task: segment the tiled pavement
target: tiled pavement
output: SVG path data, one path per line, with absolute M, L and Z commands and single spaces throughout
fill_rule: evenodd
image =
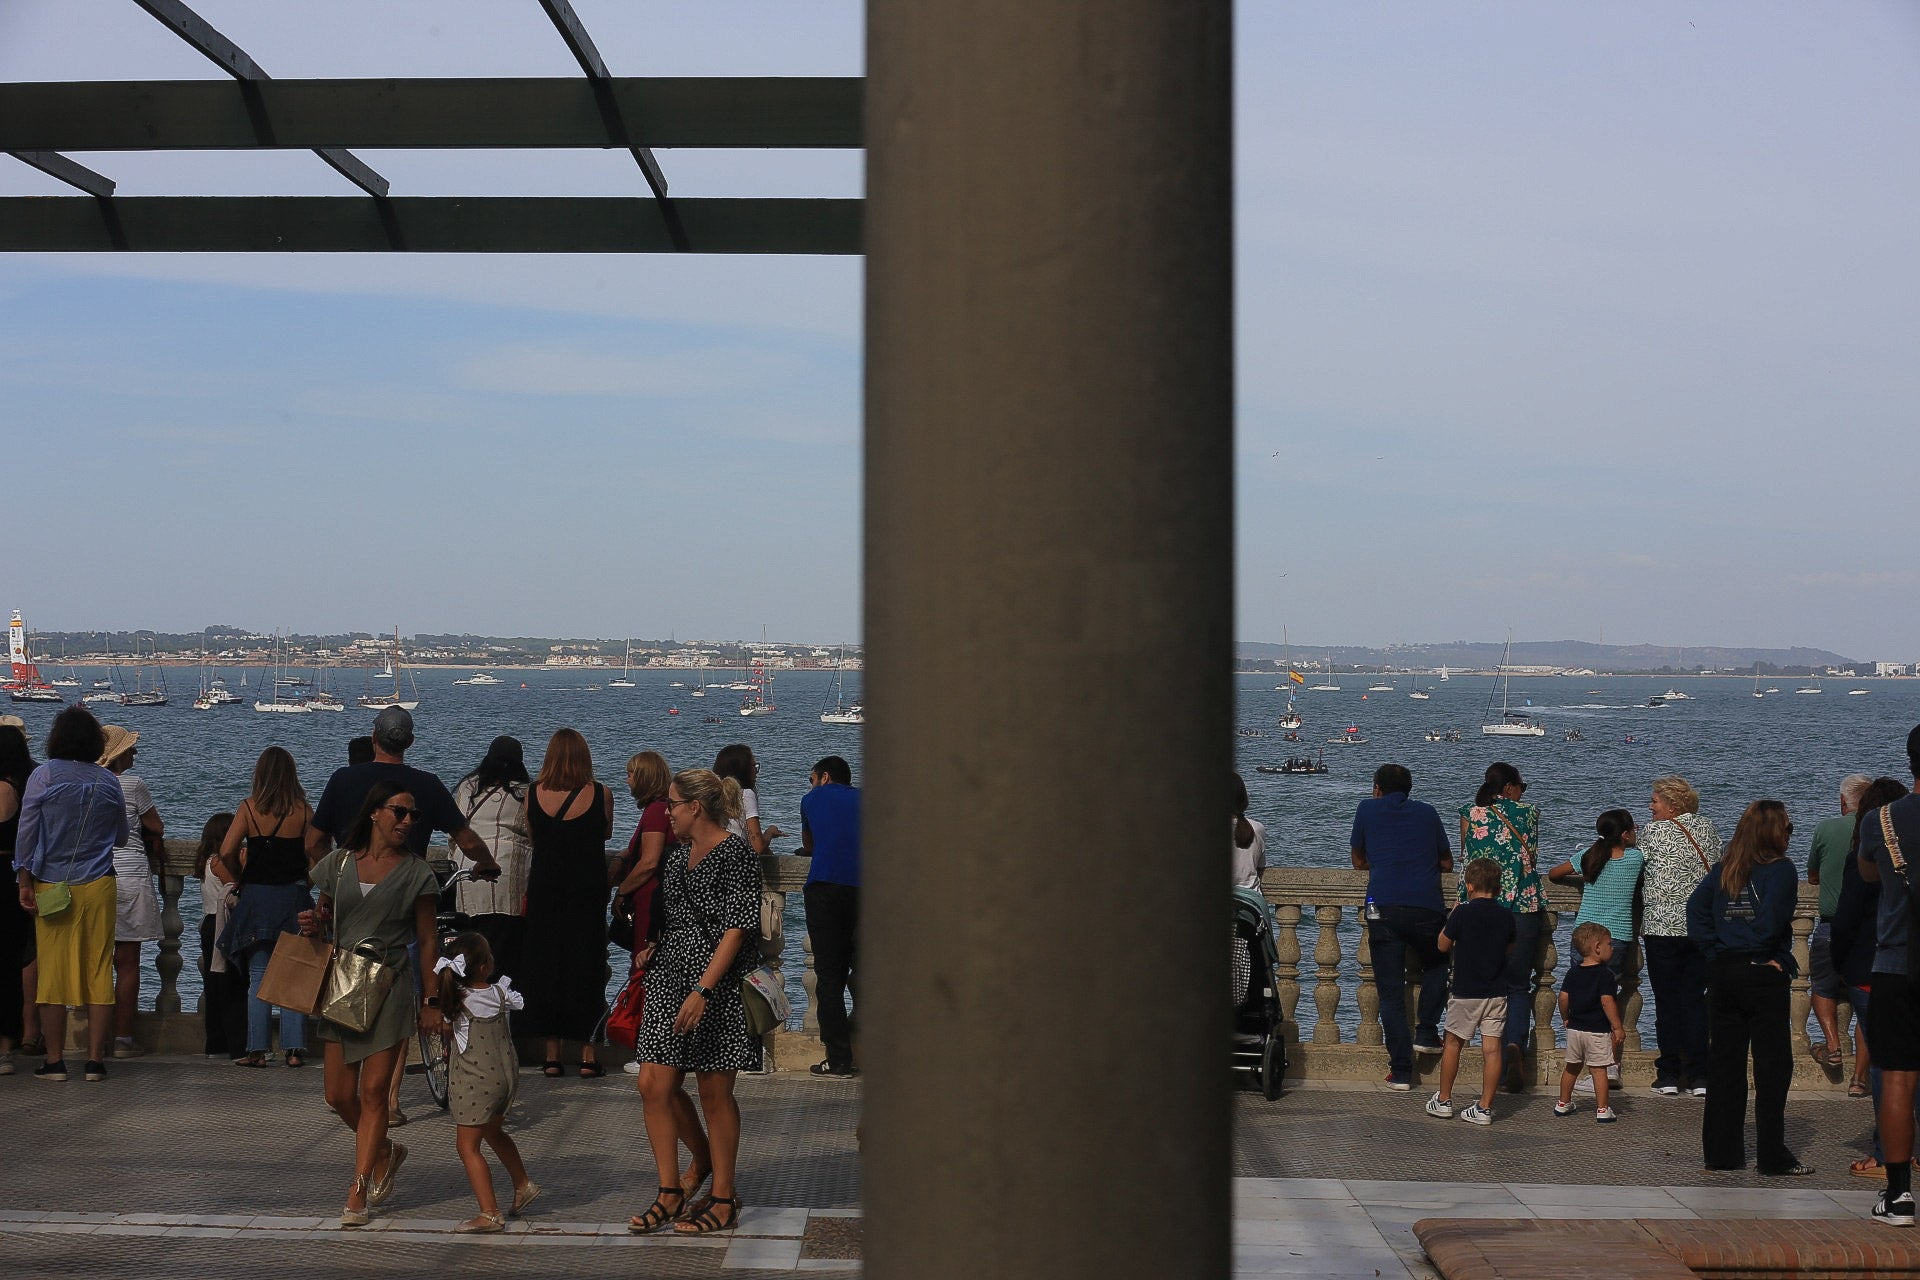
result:
M 857 1274 L 859 1188 L 854 1132 L 859 1086 L 792 1075 L 743 1079 L 742 1192 L 750 1204 L 739 1234 L 696 1240 L 627 1237 L 621 1224 L 650 1198 L 652 1179 L 631 1079 L 522 1078 L 513 1129 L 546 1193 L 533 1215 L 501 1238 L 452 1237 L 447 1228 L 473 1211 L 446 1117 L 430 1111 L 419 1083 L 409 1081 L 405 1104 L 417 1120 L 396 1134 L 414 1150 L 392 1204 L 368 1232 L 342 1232 L 332 1224 L 349 1175 L 349 1138 L 320 1102 L 318 1069 L 239 1071 L 220 1063 L 174 1058 L 115 1063 L 105 1084 L 45 1084 L 22 1074 L 0 1080 L 5 1155 L 0 1162 L 0 1272 L 10 1276 L 92 1276 L 123 1265 L 144 1276 L 214 1276 L 291 1269 L 310 1276 L 411 1274 L 452 1265 L 472 1274 L 575 1275 L 611 1264 L 653 1276 Z M 1697 1100 L 1627 1096 L 1619 1125 L 1596 1129 L 1588 1112 L 1555 1119 L 1545 1095 L 1502 1096 L 1491 1128 L 1427 1119 L 1422 1094 L 1328 1085 L 1294 1090 L 1272 1105 L 1246 1094 L 1236 1102 L 1235 1265 L 1239 1275 L 1431 1276 L 1410 1227 L 1427 1217 L 1820 1217 L 1864 1214 L 1874 1188 L 1844 1173 L 1869 1120 L 1864 1102 L 1796 1095 L 1789 1108 L 1789 1141 L 1820 1174 L 1785 1185 L 1753 1174 L 1707 1175 L 1699 1169 Z

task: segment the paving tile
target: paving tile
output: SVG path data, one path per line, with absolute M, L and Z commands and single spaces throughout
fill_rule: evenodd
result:
M 1678 1203 L 1664 1188 L 1644 1186 L 1545 1184 L 1510 1184 L 1508 1190 L 1519 1201 L 1530 1206 L 1564 1205 L 1593 1206 L 1610 1205 L 1623 1206 L 1670 1207 Z
M 1336 1246 L 1347 1248 L 1380 1247 L 1383 1242 L 1378 1229 L 1372 1221 L 1362 1218 L 1354 1221 L 1286 1222 L 1247 1222 L 1235 1224 L 1233 1239 L 1235 1245 Z
M 858 1260 L 840 1259 L 800 1258 L 795 1264 L 795 1270 L 813 1272 L 838 1272 L 857 1271 L 861 1269 L 861 1264 Z
M 1349 1198 L 1352 1194 L 1346 1182 L 1333 1178 L 1275 1178 L 1242 1177 L 1234 1179 L 1233 1186 L 1235 1196 L 1258 1197 L 1276 1197 L 1298 1199 L 1332 1199 Z
M 856 1208 L 847 1209 L 812 1209 L 808 1211 L 809 1218 L 844 1219 L 858 1219 L 863 1217 L 863 1210 Z
M 760 1208 L 748 1206 L 741 1212 L 739 1225 L 734 1234 L 755 1237 L 799 1237 L 805 1234 L 808 1210 L 802 1209 Z
M 1233 1276 L 1240 1277 L 1276 1276 L 1355 1277 L 1368 1280 L 1380 1275 L 1396 1280 L 1409 1274 L 1403 1262 L 1393 1251 L 1383 1248 L 1308 1248 L 1288 1249 L 1254 1246 L 1236 1247 L 1232 1259 Z
M 1674 1220 L 1697 1219 L 1703 1215 L 1677 1202 L 1670 1201 L 1664 1205 L 1586 1205 L 1536 1204 L 1531 1206 L 1536 1217 L 1542 1220 L 1618 1220 L 1651 1219 Z
M 800 1240 L 740 1238 L 732 1242 L 725 1255 L 722 1265 L 723 1269 L 750 1269 L 791 1270 L 799 1260 L 802 1245 Z
M 165 1230 L 164 1237 L 171 1238 L 228 1239 L 240 1236 L 240 1228 L 184 1225 L 176 1225 Z
M 1704 1216 L 1767 1216 L 1784 1218 L 1840 1216 L 1847 1211 L 1825 1191 L 1801 1188 L 1775 1190 L 1771 1189 L 1736 1187 L 1676 1187 L 1668 1190 L 1675 1200 Z

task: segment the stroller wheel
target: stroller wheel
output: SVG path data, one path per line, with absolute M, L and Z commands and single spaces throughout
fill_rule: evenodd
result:
M 1279 1035 L 1269 1035 L 1263 1048 L 1260 1067 L 1260 1084 L 1266 1101 L 1275 1101 L 1281 1096 L 1285 1061 L 1283 1042 Z

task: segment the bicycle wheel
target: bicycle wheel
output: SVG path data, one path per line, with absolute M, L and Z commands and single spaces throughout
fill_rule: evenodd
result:
M 417 1037 L 417 1045 L 420 1058 L 418 1069 L 424 1076 L 431 1096 L 436 1105 L 445 1112 L 449 1106 L 449 1060 L 447 1043 L 440 1035 L 421 1032 Z

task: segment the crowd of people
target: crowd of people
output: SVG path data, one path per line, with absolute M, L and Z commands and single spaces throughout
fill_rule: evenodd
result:
M 1645 822 L 1623 807 L 1600 813 L 1586 853 L 1543 871 L 1548 880 L 1581 888 L 1569 965 L 1557 992 L 1566 1045 L 1554 1115 L 1574 1115 L 1576 1090 L 1594 1094 L 1596 1122 L 1613 1123 L 1624 1027 L 1622 983 L 1636 945 L 1644 960 L 1655 1012 L 1655 1094 L 1702 1096 L 1701 1144 L 1707 1170 L 1746 1167 L 1745 1121 L 1751 1069 L 1756 1169 L 1765 1176 L 1811 1174 L 1785 1142 L 1785 1109 L 1792 1074 L 1789 985 L 1799 972 L 1791 941 L 1801 875 L 1787 852 L 1794 827 L 1784 806 L 1771 798 L 1749 803 L 1725 843 L 1684 778 L 1655 779 Z M 1434 806 L 1412 799 L 1413 776 L 1401 764 L 1382 765 L 1354 816 L 1351 865 L 1367 873 L 1366 929 L 1392 1090 L 1412 1090 L 1416 1055 L 1439 1055 L 1439 1085 L 1424 1107 L 1429 1116 L 1492 1124 L 1498 1090 L 1524 1090 L 1535 970 L 1546 920 L 1538 807 L 1524 800 L 1527 785 L 1511 763 L 1495 762 L 1472 800 L 1457 809 L 1460 874 L 1455 906 L 1443 901 L 1442 876 L 1456 867 L 1451 831 Z M 1848 1038 L 1843 1007 L 1860 1016 L 1849 1095 L 1876 1098 L 1873 1150 L 1849 1172 L 1888 1180 L 1873 1217 L 1890 1225 L 1911 1227 L 1915 1084 L 1920 1081 L 1920 945 L 1910 944 L 1910 889 L 1903 845 L 1920 850 L 1920 802 L 1899 779 L 1852 775 L 1840 785 L 1840 812 L 1816 827 L 1807 859 L 1807 880 L 1820 888 L 1819 921 L 1809 945 L 1812 1007 L 1823 1038 L 1810 1044 L 1821 1067 L 1844 1068 Z M 1246 816 L 1245 788 L 1234 779 L 1232 877 L 1256 885 L 1267 842 Z M 1462 1052 L 1478 1034 L 1485 1058 L 1479 1097 L 1457 1109 L 1451 1095 Z M 1410 1028 L 1404 991 L 1410 968 L 1420 982 Z M 1920 727 L 1905 744 L 1913 772 L 1920 779 Z M 1542 1027 L 1539 1042 L 1551 1050 L 1552 1029 Z
M 579 1045 L 578 1075 L 603 1076 L 595 1045 L 607 1011 L 609 915 L 643 997 L 635 1064 L 648 1138 L 659 1166 L 659 1195 L 629 1223 L 632 1231 L 695 1234 L 732 1229 L 738 1219 L 736 1073 L 760 1069 L 763 1037 L 749 1029 L 747 984 L 759 965 L 763 918 L 759 859 L 782 833 L 759 819 L 757 760 L 743 743 L 724 747 L 710 768 L 672 770 L 657 751 L 632 755 L 625 774 L 642 816 L 623 853 L 609 859 L 615 806 L 581 734 L 559 729 L 532 775 L 517 739 L 495 738 L 480 763 L 452 788 L 404 759 L 415 738 L 410 714 L 387 707 L 311 803 L 289 752 L 274 746 L 260 753 L 245 799 L 205 822 L 198 848 L 206 1053 L 257 1069 L 274 1062 L 275 1007 L 267 998 L 274 951 L 288 934 L 323 938 L 386 978 L 367 983 L 364 1016 L 278 1008 L 278 1060 L 299 1069 L 317 1040 L 326 1103 L 354 1135 L 354 1168 L 340 1223 L 360 1227 L 390 1197 L 409 1150 L 391 1136 L 409 1040 L 441 1035 L 450 1047 L 449 1106 L 479 1211 L 460 1230 L 492 1233 L 540 1194 L 504 1125 L 517 1083 L 514 1037 L 545 1042 L 544 1076 L 565 1074 L 564 1045 Z M 35 1078 L 64 1082 L 67 1009 L 88 1008 L 86 1080 L 105 1081 L 109 1058 L 134 1056 L 140 946 L 160 936 L 155 880 L 164 852 L 161 813 L 133 767 L 138 736 L 74 705 L 57 714 L 38 765 L 18 719 L 0 720 L 0 856 L 18 891 L 0 896 L 0 1074 L 12 1073 L 14 1049 L 44 1057 Z M 857 1075 L 849 997 L 855 989 L 861 804 L 846 761 L 832 755 L 815 764 L 801 808 L 801 854 L 813 858 L 805 893 L 820 973 L 821 1076 Z M 448 837 L 459 872 L 451 892 L 456 931 L 441 947 L 442 881 L 425 856 L 436 832 Z M 484 1156 L 490 1148 L 511 1179 L 504 1213 Z M 695 1075 L 699 1108 L 683 1087 Z

